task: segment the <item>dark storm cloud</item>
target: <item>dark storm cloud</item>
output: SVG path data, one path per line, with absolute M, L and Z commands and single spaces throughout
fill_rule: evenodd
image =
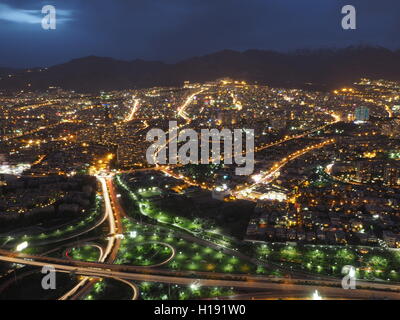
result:
M 171 61 L 224 49 L 243 50 L 253 48 L 279 50 L 291 50 L 299 48 L 334 47 L 362 44 L 380 45 L 391 48 L 400 48 L 400 41 L 398 36 L 400 15 L 400 2 L 396 0 L 208 0 L 72 0 L 51 0 L 47 1 L 27 0 L 0 0 L 0 39 L 2 46 L 0 57 L 0 65 L 19 66 L 51 65 L 74 58 L 92 54 L 130 60 L 137 58 Z M 39 23 L 41 6 L 52 3 L 62 13 L 70 15 L 54 31 L 42 30 Z M 345 31 L 341 29 L 341 7 L 347 4 L 353 4 L 357 10 L 357 30 Z

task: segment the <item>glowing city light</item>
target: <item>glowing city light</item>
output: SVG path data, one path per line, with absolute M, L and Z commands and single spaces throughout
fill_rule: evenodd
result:
M 18 245 L 17 244 L 16 251 L 20 252 L 27 248 L 28 247 L 28 243 L 29 242 L 25 241 L 23 242 Z
M 322 298 L 319 293 L 318 290 L 315 290 L 312 296 L 312 300 L 322 300 Z

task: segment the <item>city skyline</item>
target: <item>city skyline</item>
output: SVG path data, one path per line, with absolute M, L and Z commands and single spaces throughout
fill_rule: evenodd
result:
M 256 305 L 235 300 L 400 300 L 400 56 L 399 1 L 286 0 L 206 0 L 81 1 L 73 0 L 0 0 L 0 66 L 18 66 L 22 68 L 0 68 L 0 300 L 135 300 L 135 308 L 146 308 L 145 317 L 169 316 L 195 318 L 254 314 Z M 269 310 L 268 301 L 258 301 L 258 308 Z

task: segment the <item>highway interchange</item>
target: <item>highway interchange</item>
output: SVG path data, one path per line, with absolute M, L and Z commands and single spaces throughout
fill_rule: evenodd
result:
M 131 281 L 148 281 L 189 286 L 195 282 L 203 286 L 231 287 L 235 288 L 250 289 L 255 292 L 228 297 L 230 299 L 266 299 L 287 298 L 300 299 L 309 298 L 312 292 L 317 289 L 324 297 L 332 299 L 366 299 L 370 298 L 383 299 L 400 299 L 400 285 L 396 284 L 364 282 L 359 281 L 357 290 L 345 290 L 341 288 L 341 280 L 328 277 L 321 277 L 294 271 L 284 270 L 291 278 L 267 277 L 244 275 L 237 275 L 208 272 L 182 271 L 171 271 L 160 267 L 174 258 L 175 254 L 174 248 L 170 246 L 173 253 L 167 261 L 156 265 L 144 267 L 120 265 L 114 265 L 124 234 L 121 218 L 127 216 L 118 199 L 113 180 L 115 174 L 102 172 L 97 174 L 104 203 L 104 214 L 95 225 L 69 238 L 72 239 L 89 232 L 106 223 L 108 230 L 106 246 L 100 250 L 101 254 L 97 262 L 75 261 L 36 255 L 31 255 L 0 249 L 0 261 L 17 264 L 39 267 L 51 265 L 59 272 L 73 273 L 84 276 L 73 288 L 61 296 L 60 300 L 83 298 L 100 278 L 112 278 L 131 286 L 133 292 L 132 299 L 138 299 L 140 295 L 139 288 Z M 334 142 L 334 140 L 328 140 L 298 151 L 284 159 L 269 171 L 264 174 L 260 182 L 270 182 L 276 172 L 289 162 L 306 153 Z M 219 249 L 230 254 L 246 258 L 253 263 L 261 263 L 238 252 L 221 246 L 213 242 L 198 238 L 192 234 L 186 234 L 182 232 L 184 236 L 197 243 Z M 178 110 L 178 116 L 182 117 L 189 124 L 190 120 L 185 110 L 196 95 L 204 90 L 198 90 L 189 96 L 185 102 Z M 292 139 L 300 138 L 316 130 L 285 139 L 260 148 L 260 150 L 282 143 Z M 139 106 L 139 100 L 133 98 L 134 104 L 131 111 L 126 120 L 131 122 Z M 246 191 L 255 186 L 256 184 L 236 192 L 239 198 L 246 198 Z M 155 169 L 170 173 L 167 168 L 159 167 Z M 176 174 L 174 178 L 181 179 Z

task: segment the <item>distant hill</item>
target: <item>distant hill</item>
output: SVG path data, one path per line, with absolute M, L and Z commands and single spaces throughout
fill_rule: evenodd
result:
M 31 89 L 41 90 L 53 86 L 80 91 L 92 91 L 160 86 L 168 86 L 181 85 L 185 80 L 194 81 L 208 81 L 223 77 L 227 77 L 274 86 L 289 87 L 310 87 L 324 90 L 350 84 L 362 77 L 368 77 L 373 79 L 382 78 L 393 80 L 400 80 L 400 51 L 393 51 L 379 47 L 350 47 L 343 49 L 331 49 L 305 50 L 288 53 L 258 50 L 250 50 L 242 52 L 226 50 L 207 55 L 192 58 L 173 64 L 167 64 L 162 62 L 138 60 L 128 61 L 92 56 L 72 60 L 66 63 L 43 69 L 34 69 L 14 72 L 14 77 L 0 79 L 0 89 L 13 90 L 18 90 L 26 88 L 31 84 Z

